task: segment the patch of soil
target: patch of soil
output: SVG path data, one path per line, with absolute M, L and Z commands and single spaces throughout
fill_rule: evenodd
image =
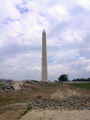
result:
M 68 111 L 54 110 L 33 110 L 29 112 L 19 120 L 90 120 L 90 111 L 86 110 L 80 111 L 75 110 L 73 111 Z

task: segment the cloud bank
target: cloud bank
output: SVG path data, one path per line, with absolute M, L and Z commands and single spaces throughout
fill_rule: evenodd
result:
M 0 0 L 0 55 L 0 78 L 14 79 L 17 80 L 32 79 L 41 80 L 41 59 L 42 31 L 45 27 L 47 34 L 48 57 L 48 64 L 49 80 L 56 80 L 59 75 L 64 73 L 69 74 L 70 78 L 71 79 L 83 77 L 87 78 L 90 77 L 90 1 L 88 0 L 53 0 L 10 0 L 8 1 L 4 0 Z

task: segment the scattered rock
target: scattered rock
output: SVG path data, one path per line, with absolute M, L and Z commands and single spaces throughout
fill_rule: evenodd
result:
M 22 85 L 23 85 L 23 82 L 15 82 L 12 84 L 12 88 L 15 90 L 20 90 Z
M 14 81 L 15 82 L 10 82 L 1 87 L 0 88 L 0 92 L 9 92 L 22 89 L 23 82 L 19 82 L 18 80 L 18 82 Z
M 55 99 L 41 98 L 36 100 L 36 101 L 29 105 L 31 108 L 36 109 L 59 109 L 64 110 L 62 109 L 67 110 L 85 110 L 83 109 L 88 110 L 90 110 L 90 96 L 69 96 L 71 97 L 67 97 L 63 99 Z

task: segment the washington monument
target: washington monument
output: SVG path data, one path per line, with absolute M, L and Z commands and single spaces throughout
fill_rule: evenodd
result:
M 47 47 L 46 38 L 46 34 L 45 30 L 43 30 L 42 35 L 42 82 L 48 82 L 48 73 L 47 60 Z

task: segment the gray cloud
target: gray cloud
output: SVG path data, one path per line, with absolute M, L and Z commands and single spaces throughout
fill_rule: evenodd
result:
M 1 20 L 0 25 L 0 32 L 2 33 L 0 36 L 0 77 L 3 78 L 14 79 L 18 80 L 29 79 L 36 79 L 40 80 L 41 78 L 41 42 L 42 38 L 41 37 L 42 29 L 45 28 L 47 33 L 48 56 L 48 58 L 49 80 L 55 80 L 60 74 L 65 73 L 70 75 L 70 79 L 76 78 L 79 77 L 90 77 L 90 54 L 89 56 L 90 50 L 90 14 L 89 3 L 85 0 L 81 1 L 73 0 L 66 1 L 68 0 L 59 0 L 61 1 L 55 0 L 42 0 L 44 1 L 37 0 L 39 1 L 33 0 L 29 1 L 29 0 L 25 1 L 23 0 L 17 1 L 19 0 L 11 0 L 9 5 L 5 0 L 2 1 L 4 2 L 0 2 L 3 6 L 3 8 L 1 8 L 0 15 Z

